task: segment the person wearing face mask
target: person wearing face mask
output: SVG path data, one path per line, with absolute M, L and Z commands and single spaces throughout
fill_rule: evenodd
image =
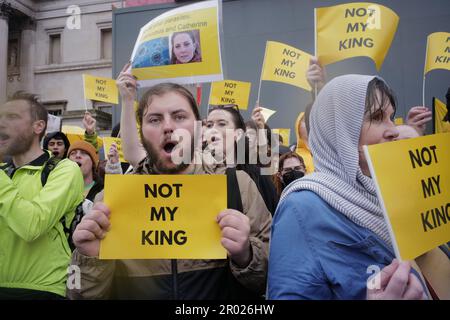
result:
M 284 154 L 280 157 L 278 173 L 274 175 L 274 182 L 278 195 L 281 195 L 281 192 L 292 182 L 303 177 L 305 174 L 305 164 L 302 157 L 294 152 L 289 152 Z

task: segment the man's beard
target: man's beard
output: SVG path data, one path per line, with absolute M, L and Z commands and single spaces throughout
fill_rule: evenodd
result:
M 183 162 L 179 164 L 175 164 L 169 167 L 164 165 L 164 160 L 159 157 L 158 153 L 155 149 L 153 145 L 146 140 L 146 139 L 142 137 L 142 142 L 145 149 L 152 165 L 155 170 L 159 173 L 164 174 L 176 174 L 186 169 L 191 164 L 194 157 L 194 139 L 191 139 L 191 158 L 189 163 Z
M 11 156 L 15 156 L 23 154 L 28 151 L 33 143 L 34 138 L 34 134 L 30 133 L 28 136 L 27 133 L 23 133 L 18 136 L 12 140 L 9 141 L 9 145 L 8 145 L 3 153 L 6 155 Z

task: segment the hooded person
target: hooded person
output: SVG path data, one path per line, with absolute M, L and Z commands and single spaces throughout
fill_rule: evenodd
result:
M 393 141 L 399 134 L 392 120 L 395 114 L 395 100 L 392 92 L 384 81 L 374 76 L 346 75 L 335 78 L 323 87 L 313 106 L 310 119 L 311 127 L 309 142 L 314 155 L 315 171 L 292 183 L 283 192 L 273 220 L 269 262 L 267 299 L 364 299 L 369 298 L 392 299 L 426 299 L 426 290 L 418 272 L 406 261 L 396 262 L 389 233 L 364 154 L 361 146 Z M 368 289 L 369 267 L 385 271 L 380 274 L 382 278 L 389 273 L 389 278 L 381 279 L 382 288 L 375 292 Z M 402 289 L 394 291 L 394 282 L 400 283 Z
M 314 166 L 313 159 L 308 143 L 308 133 L 306 129 L 305 118 L 305 112 L 301 112 L 297 118 L 295 125 L 296 131 L 297 142 L 294 150 L 297 154 L 301 156 L 304 161 L 306 168 L 306 174 L 314 172 Z
M 61 159 L 65 159 L 67 156 L 70 145 L 69 139 L 67 137 L 63 132 L 51 132 L 46 135 L 43 142 L 43 148 L 52 152 L 53 155 L 57 158 Z

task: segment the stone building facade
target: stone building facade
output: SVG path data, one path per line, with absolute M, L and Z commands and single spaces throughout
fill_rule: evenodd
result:
M 112 7 L 121 7 L 122 1 L 102 0 L 80 0 L 76 1 L 64 0 L 0 0 L 0 103 L 19 89 L 38 94 L 50 113 L 62 117 L 63 125 L 80 125 L 86 107 L 96 118 L 99 131 L 109 131 L 111 127 L 111 104 L 84 100 L 82 76 L 83 73 L 104 77 L 112 77 Z

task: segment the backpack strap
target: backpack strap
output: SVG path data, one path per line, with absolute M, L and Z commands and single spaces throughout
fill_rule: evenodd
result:
M 61 160 L 61 159 L 54 157 L 50 157 L 45 164 L 42 172 L 41 173 L 41 183 L 43 187 L 44 187 L 52 170 L 54 169 Z
M 227 182 L 227 208 L 236 210 L 242 212 L 243 212 L 243 208 L 241 196 L 235 168 L 227 168 L 226 170 Z
M 41 181 L 42 187 L 44 187 L 46 183 L 51 172 L 55 169 L 58 164 L 62 159 L 57 158 L 52 156 L 52 157 L 47 160 L 41 173 Z M 74 250 L 72 240 L 72 235 L 73 231 L 71 227 L 73 226 L 71 225 L 67 226 L 66 218 L 64 215 L 60 220 L 61 225 L 62 223 L 63 230 L 67 237 L 68 237 L 69 245 L 71 247 L 72 251 Z M 75 215 L 78 215 L 77 214 L 81 208 L 81 202 L 75 210 Z M 75 221 L 75 216 L 74 219 Z

